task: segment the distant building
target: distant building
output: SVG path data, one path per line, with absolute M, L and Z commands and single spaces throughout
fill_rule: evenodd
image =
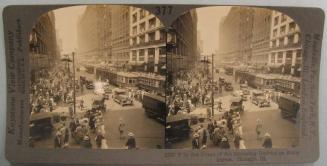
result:
M 196 62 L 199 57 L 198 53 L 198 49 L 197 42 L 198 44 L 197 35 L 197 23 L 198 19 L 197 15 L 196 10 L 192 10 L 188 12 L 179 17 L 178 18 L 172 25 L 172 26 L 176 31 L 177 39 L 176 43 L 176 47 L 173 51 L 172 60 L 170 57 L 167 63 L 168 67 L 173 73 L 177 73 L 178 71 L 189 70 L 195 67 Z
M 134 7 L 130 7 L 130 43 L 129 64 L 135 68 L 139 68 L 140 71 L 160 73 L 163 68 L 165 68 L 166 58 L 166 33 L 163 25 L 159 19 L 154 15 L 143 9 Z
M 100 42 L 99 31 L 100 27 L 99 24 L 99 20 L 104 18 L 100 16 L 101 12 L 101 5 L 91 5 L 86 7 L 85 11 L 81 17 L 78 22 L 77 28 L 78 46 L 78 51 L 77 53 L 80 61 L 92 62 L 100 60 L 103 58 L 100 51 L 100 47 L 99 40 Z
M 252 64 L 262 66 L 268 64 L 269 55 L 270 47 L 269 48 L 270 38 L 271 24 L 272 10 L 260 8 L 255 8 L 254 11 L 253 31 L 252 44 L 252 56 L 249 60 L 249 63 Z
M 60 59 L 57 43 L 55 25 L 55 17 L 53 12 L 49 12 L 39 17 L 39 18 L 34 26 L 33 25 L 32 31 L 30 34 L 29 43 L 30 67 L 31 77 L 31 81 L 34 82 L 39 76 L 39 71 L 43 70 L 43 69 L 47 70 L 51 70 Z
M 130 30 L 130 11 L 129 6 L 115 5 L 110 5 L 112 18 L 111 16 L 111 37 L 112 55 L 110 56 L 109 61 L 113 63 L 116 67 L 121 68 L 125 66 L 129 61 L 129 46 L 130 48 L 129 42 L 130 34 L 129 36 Z
M 270 38 L 270 48 L 269 61 L 268 63 L 270 67 L 277 66 L 277 67 L 282 66 L 282 73 L 286 74 L 290 74 L 296 76 L 300 76 L 302 59 L 301 48 L 302 48 L 301 43 L 301 34 L 299 26 L 295 23 L 293 19 L 282 13 L 273 10 L 272 16 L 272 20 Z

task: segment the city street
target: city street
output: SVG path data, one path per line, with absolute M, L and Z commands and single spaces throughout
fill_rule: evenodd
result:
M 270 107 L 259 107 L 251 102 L 250 95 L 247 95 L 247 101 L 243 101 L 244 111 L 241 115 L 242 137 L 245 143 L 246 149 L 253 149 L 262 148 L 263 140 L 263 136 L 267 131 L 271 136 L 274 148 L 280 148 L 291 147 L 296 146 L 299 140 L 296 125 L 292 120 L 282 118 L 280 110 L 277 103 L 270 101 Z M 233 76 L 227 75 L 221 72 L 220 74 L 216 74 L 215 78 L 223 77 L 228 82 L 232 83 L 233 91 L 227 91 L 224 89 L 221 94 L 215 94 L 215 104 L 219 99 L 222 103 L 222 107 L 224 111 L 218 111 L 216 105 L 213 107 L 215 108 L 214 115 L 215 113 L 214 119 L 218 120 L 217 118 L 222 116 L 224 112 L 230 109 L 231 99 L 236 97 L 233 94 L 234 91 L 240 90 L 240 84 L 235 82 Z M 206 119 L 203 123 L 199 122 L 200 123 L 191 126 L 192 130 L 188 139 L 173 143 L 171 148 L 192 148 L 192 142 L 193 132 L 200 128 L 201 123 L 207 129 L 208 120 Z M 207 113 L 207 108 L 211 108 L 211 103 L 206 105 L 200 105 L 190 112 L 191 115 L 201 117 L 206 117 Z M 263 123 L 262 131 L 263 133 L 261 138 L 257 139 L 256 128 L 257 119 L 261 119 Z M 228 137 L 231 147 L 234 148 L 233 140 L 233 136 L 229 133 Z M 207 145 L 207 148 L 217 148 L 210 140 Z M 250 92 L 254 90 L 253 88 L 249 87 Z
M 103 122 L 104 136 L 109 149 L 126 149 L 127 134 L 130 132 L 133 132 L 136 143 L 136 147 L 140 149 L 155 148 L 164 147 L 164 126 L 155 120 L 147 117 L 142 106 L 141 102 L 134 99 L 133 101 L 133 105 L 129 105 L 123 106 L 113 100 L 113 94 L 111 93 L 108 100 L 105 100 L 106 112 L 103 113 Z M 84 87 L 83 92 L 77 90 L 76 97 L 76 112 L 79 117 L 85 114 L 87 110 L 90 110 L 94 101 L 102 98 L 102 94 L 99 94 L 97 88 L 100 88 L 95 85 L 95 89 L 88 89 Z M 46 139 L 34 141 L 34 147 L 45 147 L 52 148 L 55 135 L 57 129 L 60 128 L 64 122 L 67 127 L 69 124 L 69 120 L 67 121 L 62 121 L 54 125 L 55 129 L 50 137 Z M 69 115 L 69 106 L 65 104 L 56 107 L 53 112 L 61 114 Z M 83 71 L 79 71 L 76 77 L 83 76 L 90 80 L 95 80 L 95 75 L 87 73 Z M 118 126 L 120 122 L 121 119 L 125 125 L 124 130 L 123 136 L 121 139 Z M 76 148 L 81 147 L 73 140 L 75 139 L 70 138 L 69 145 L 70 148 Z M 94 145 L 93 148 L 96 148 L 95 143 L 95 134 L 91 132 L 90 136 L 91 142 Z M 79 106 L 80 101 L 83 101 L 84 109 L 81 109 Z M 117 88 L 112 85 L 108 85 L 113 91 Z M 102 84 L 98 81 L 95 81 L 94 84 Z

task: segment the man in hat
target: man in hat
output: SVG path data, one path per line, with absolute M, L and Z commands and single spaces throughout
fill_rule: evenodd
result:
M 220 148 L 225 149 L 229 149 L 230 147 L 229 141 L 228 140 L 226 136 L 223 136 L 221 140 L 220 147 Z
M 124 138 L 125 123 L 124 122 L 122 118 L 119 119 L 119 124 L 118 128 L 120 135 L 120 139 Z
M 197 132 L 193 135 L 192 144 L 192 148 L 195 149 L 199 149 L 200 148 L 200 144 L 199 135 Z
M 92 143 L 91 145 L 90 137 L 87 135 L 84 136 L 81 146 L 82 144 L 82 147 L 86 148 L 90 148 L 88 149 L 92 148 Z
M 262 146 L 265 148 L 272 148 L 272 141 L 271 137 L 269 133 L 265 133 L 264 138 L 264 140 Z
M 61 136 L 62 136 L 60 131 L 57 131 L 54 141 L 54 147 L 57 148 L 61 148 L 62 147 L 62 143 Z
M 132 132 L 129 132 L 128 135 L 128 139 L 126 143 L 127 150 L 128 149 L 135 149 L 136 147 L 136 143 L 134 135 Z

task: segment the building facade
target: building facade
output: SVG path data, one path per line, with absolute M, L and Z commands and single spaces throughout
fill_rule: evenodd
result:
M 102 56 L 100 50 L 100 44 L 99 30 L 101 29 L 99 25 L 99 20 L 103 18 L 99 15 L 102 13 L 101 8 L 102 10 L 101 5 L 91 5 L 86 7 L 85 11 L 81 17 L 78 21 L 77 31 L 78 43 L 78 49 L 77 53 L 81 62 L 88 63 L 97 63 L 93 61 L 101 60 Z
M 129 44 L 130 42 L 129 64 L 132 66 L 139 66 L 141 71 L 158 73 L 164 68 L 166 60 L 166 33 L 163 25 L 159 19 L 154 15 L 143 9 L 134 7 L 130 7 L 130 39 Z
M 253 28 L 252 49 L 252 57 L 250 61 L 251 64 L 258 65 L 263 65 L 268 64 L 270 47 L 269 48 L 270 38 L 271 24 L 272 10 L 261 8 L 255 8 L 254 19 L 253 24 Z
M 172 57 L 170 57 L 167 63 L 168 67 L 173 73 L 177 73 L 178 71 L 189 70 L 190 70 L 195 67 L 196 61 L 199 59 L 200 55 L 198 55 L 198 49 L 197 42 L 198 44 L 197 35 L 197 22 L 198 20 L 196 10 L 192 10 L 180 16 L 172 25 L 172 27 L 176 32 L 176 40 L 177 38 L 175 50 L 174 48 L 173 52 Z
M 39 71 L 43 70 L 43 69 L 47 70 L 51 70 L 60 59 L 60 53 L 57 44 L 56 32 L 55 27 L 55 17 L 53 12 L 48 12 L 40 17 L 32 29 L 29 40 L 29 54 L 31 78 L 32 82 L 38 78 Z
M 241 18 L 239 10 L 239 7 L 232 7 L 228 13 L 221 21 L 219 24 L 219 55 L 221 59 L 222 59 L 226 62 L 232 62 L 236 60 L 241 58 L 240 56 L 241 52 L 240 45 L 240 39 L 239 39 L 241 31 L 240 28 L 240 22 Z
M 268 64 L 271 66 L 282 66 L 282 74 L 290 74 L 296 76 L 300 76 L 302 60 L 302 56 L 301 35 L 300 28 L 293 19 L 282 13 L 273 10 L 272 16 L 272 20 L 270 38 L 270 49 L 269 60 Z
M 113 64 L 117 67 L 120 68 L 122 67 L 129 62 L 129 41 L 130 35 L 129 37 L 130 27 L 130 13 L 129 6 L 115 5 L 111 5 L 110 4 L 112 17 L 111 18 L 111 37 L 112 51 L 112 55 L 109 60 Z

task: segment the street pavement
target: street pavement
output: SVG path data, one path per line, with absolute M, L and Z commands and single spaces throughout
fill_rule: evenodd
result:
M 127 136 L 128 132 L 132 132 L 135 136 L 136 144 L 137 148 L 142 149 L 164 147 L 165 130 L 165 126 L 157 121 L 146 116 L 141 102 L 134 100 L 133 105 L 126 106 L 122 106 L 116 102 L 112 98 L 111 94 L 108 101 L 107 99 L 105 102 L 107 109 L 103 116 L 104 120 L 105 139 L 107 140 L 107 144 L 110 149 L 125 149 L 125 145 L 127 140 Z M 102 98 L 102 95 L 98 93 L 98 89 L 87 89 L 85 87 L 83 92 L 77 90 L 76 97 L 76 110 L 77 114 L 83 114 L 87 110 L 91 108 L 94 100 Z M 54 148 L 54 140 L 55 130 L 50 137 L 46 139 L 40 140 L 34 142 L 34 147 L 50 148 Z M 68 104 L 64 104 L 56 107 L 54 111 L 63 114 L 69 114 Z M 120 139 L 120 134 L 118 128 L 119 123 L 119 119 L 122 119 L 125 124 L 125 128 L 124 137 Z M 81 75 L 86 77 L 90 80 L 95 80 L 95 76 L 87 73 L 83 71 L 79 71 L 76 77 L 78 79 Z M 80 148 L 80 146 L 76 144 L 72 137 L 69 142 L 69 148 Z M 95 147 L 95 134 L 90 134 L 91 140 L 94 149 Z M 54 125 L 56 129 L 64 123 L 68 126 L 68 122 L 60 122 Z M 85 109 L 80 109 L 79 104 L 81 100 L 83 100 Z M 110 84 L 110 88 L 114 89 L 116 87 L 111 85 Z
M 299 135 L 298 131 L 296 127 L 296 123 L 287 119 L 282 118 L 278 104 L 271 101 L 269 107 L 259 107 L 254 104 L 250 101 L 248 96 L 248 100 L 243 102 L 244 111 L 241 115 L 241 119 L 243 134 L 242 138 L 244 139 L 246 148 L 249 149 L 255 149 L 262 148 L 263 139 L 262 137 L 267 131 L 271 136 L 273 144 L 273 148 L 289 148 L 297 145 L 299 140 Z M 221 94 L 215 96 L 215 102 L 221 99 L 223 110 L 229 110 L 230 105 L 230 101 L 234 96 L 232 95 L 233 91 L 227 91 L 223 90 Z M 193 134 L 191 131 L 189 138 L 185 140 L 179 142 L 173 143 L 172 148 L 178 148 L 176 149 L 185 148 L 192 148 L 191 138 Z M 207 108 L 210 107 L 211 109 L 211 104 L 203 106 L 199 106 L 193 110 L 190 114 L 195 115 L 202 116 L 206 117 L 207 113 Z M 229 76 L 224 74 L 220 74 L 215 76 L 216 80 L 220 76 L 224 77 L 226 81 L 231 82 L 234 90 L 240 90 L 240 85 L 234 82 L 233 76 Z M 263 122 L 263 132 L 260 138 L 257 140 L 256 129 L 256 121 L 259 117 Z M 206 122 L 196 124 L 191 126 L 193 131 L 199 128 L 201 124 L 206 128 L 208 121 L 204 121 Z M 219 116 L 223 114 L 223 112 L 219 112 L 216 108 L 218 106 L 214 106 L 215 110 L 214 114 Z M 215 148 L 215 146 L 209 141 L 206 148 Z M 229 137 L 231 148 L 233 148 L 232 137 L 230 134 Z

